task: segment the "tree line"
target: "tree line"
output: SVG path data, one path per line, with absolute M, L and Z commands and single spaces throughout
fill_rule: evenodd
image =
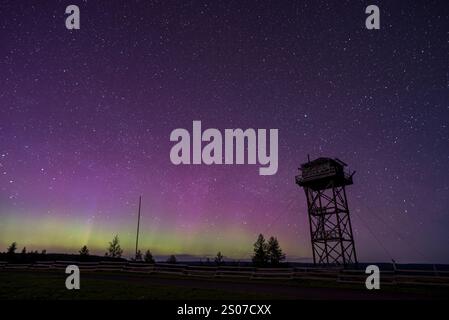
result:
M 23 248 L 20 253 L 20 254 L 24 255 L 27 254 L 32 254 L 36 255 L 40 254 L 44 255 L 47 253 L 46 249 L 44 249 L 40 252 L 37 251 L 39 250 L 31 251 L 33 250 L 29 251 L 28 252 L 26 247 L 23 247 Z M 8 255 L 12 255 L 16 254 L 17 248 L 18 250 L 17 242 L 13 242 L 7 249 L 6 254 Z
M 278 266 L 286 257 L 282 250 L 276 237 L 271 236 L 266 242 L 264 235 L 260 234 L 254 244 L 252 259 L 253 264 L 256 266 Z M 105 257 L 114 258 L 121 258 L 123 253 L 118 235 L 115 235 L 109 245 L 105 254 Z M 155 263 L 155 260 L 150 250 L 148 250 L 143 254 L 139 249 L 132 261 L 151 263 Z M 225 256 L 219 251 L 213 260 L 216 265 L 221 265 L 225 263 Z M 6 255 L 10 257 L 16 254 L 17 248 L 17 243 L 13 242 L 7 249 Z M 86 244 L 78 252 L 81 258 L 89 256 L 90 252 Z M 27 252 L 26 246 L 21 251 L 21 255 L 30 254 L 46 254 L 46 250 L 42 250 L 41 253 L 34 251 Z M 177 263 L 177 259 L 175 255 L 171 255 L 165 262 L 174 264 Z M 206 261 L 210 262 L 209 257 Z

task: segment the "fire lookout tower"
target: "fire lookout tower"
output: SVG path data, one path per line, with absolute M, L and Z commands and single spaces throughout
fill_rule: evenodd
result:
M 345 171 L 346 164 L 342 161 L 338 159 L 326 158 L 321 157 L 303 164 L 299 170 L 302 172 L 296 176 L 296 184 L 304 188 L 307 200 L 310 229 L 314 264 L 327 265 L 341 264 L 345 265 L 357 263 L 357 259 L 348 206 L 345 187 L 353 184 L 353 176 L 355 172 L 350 173 Z

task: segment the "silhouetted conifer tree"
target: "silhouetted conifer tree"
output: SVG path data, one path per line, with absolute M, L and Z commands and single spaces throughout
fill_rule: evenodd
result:
M 116 258 L 120 258 L 122 255 L 123 251 L 120 246 L 119 242 L 119 238 L 118 235 L 115 235 L 113 239 L 109 244 L 108 252 L 105 255 L 109 257 Z
M 135 257 L 135 261 L 142 261 L 142 253 L 139 249 L 136 253 Z
M 217 265 L 221 265 L 223 263 L 223 259 L 224 257 L 220 251 L 217 254 L 216 258 L 215 256 L 215 262 Z
M 89 254 L 89 250 L 87 246 L 88 245 L 84 245 L 79 251 L 79 254 L 82 256 L 88 256 Z
M 15 252 L 17 249 L 17 244 L 18 243 L 14 242 L 7 248 L 7 254 L 11 255 L 15 254 Z
M 144 257 L 144 261 L 148 263 L 155 263 L 155 261 L 150 251 L 151 250 L 147 250 Z
M 267 248 L 267 252 L 268 258 L 271 264 L 276 265 L 278 265 L 281 261 L 285 260 L 285 254 L 283 253 L 278 241 L 277 238 L 272 236 L 269 240 L 268 243 Z
M 252 258 L 252 262 L 257 266 L 263 266 L 267 264 L 268 262 L 267 245 L 264 236 L 260 233 L 257 240 L 254 244 L 254 254 Z
M 167 259 L 167 263 L 176 264 L 177 262 L 177 260 L 175 256 L 173 255 L 172 255 Z

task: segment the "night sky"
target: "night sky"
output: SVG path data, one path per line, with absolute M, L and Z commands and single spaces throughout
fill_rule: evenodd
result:
M 185 254 L 201 257 L 214 256 L 219 249 L 227 258 L 249 259 L 258 233 L 277 236 L 289 260 L 310 261 L 311 251 L 305 196 L 294 180 L 298 168 L 308 157 L 339 157 L 355 171 L 354 184 L 347 189 L 359 261 L 436 262 L 449 263 L 449 7 L 445 1 L 223 1 L 13 1 L 0 2 L 0 251 L 16 240 L 19 248 L 55 252 L 76 252 L 86 243 L 92 253 L 103 254 L 114 234 L 118 234 L 127 257 L 133 255 L 138 197 L 143 196 L 140 249 L 151 249 L 154 255 Z M 192 120 L 201 120 L 203 128 L 279 128 L 279 169 L 276 175 L 260 176 L 256 165 L 173 165 L 170 160 L 170 132 L 178 127 L 192 130 Z M 381 30 L 365 29 L 365 7 L 371 3 L 380 6 Z M 81 30 L 65 29 L 65 8 L 74 3 L 81 9 Z

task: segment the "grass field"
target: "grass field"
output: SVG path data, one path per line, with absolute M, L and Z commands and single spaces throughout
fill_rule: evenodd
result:
M 259 300 L 284 299 L 441 299 L 449 296 L 449 289 L 438 287 L 413 287 L 381 286 L 381 290 L 373 291 L 368 291 L 361 285 L 351 285 L 332 282 L 315 282 L 295 280 L 258 280 L 206 279 L 167 275 L 134 274 L 115 272 L 81 272 L 81 290 L 66 290 L 65 285 L 66 274 L 62 271 L 0 271 L 0 299 L 70 299 L 106 299 L 137 300 L 146 299 L 169 300 L 213 300 L 230 299 L 234 300 L 251 299 Z

